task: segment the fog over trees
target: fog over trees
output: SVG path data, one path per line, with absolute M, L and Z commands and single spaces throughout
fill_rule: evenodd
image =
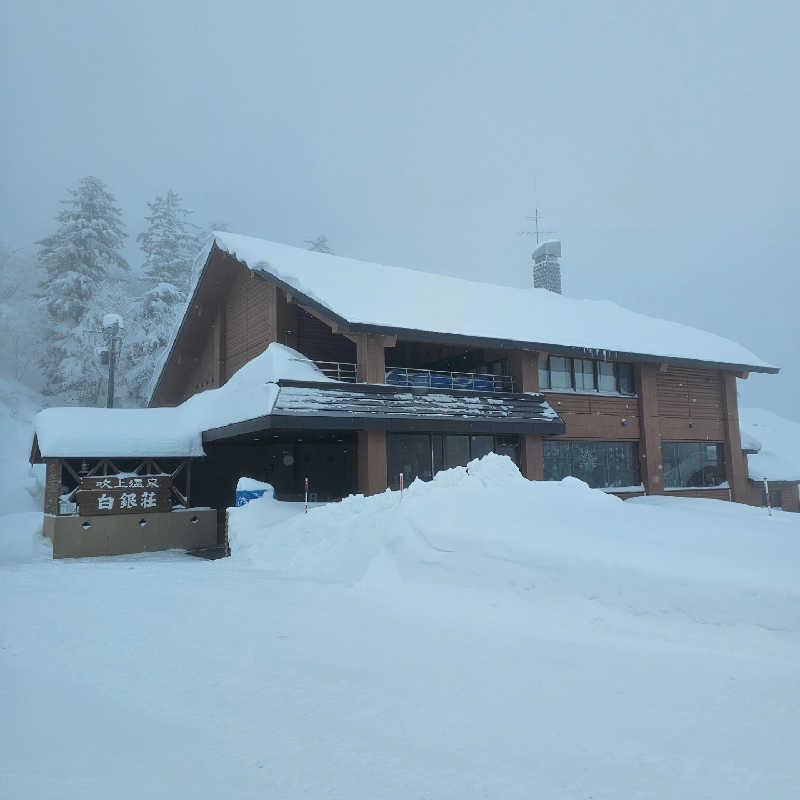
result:
M 794 98 L 800 6 L 784 1 L 760 6 L 689 1 L 613 9 L 599 4 L 454 2 L 266 4 L 235 1 L 223 10 L 183 2 L 110 6 L 84 0 L 63 4 L 32 2 L 5 4 L 2 31 L 4 139 L 0 154 L 0 261 L 4 373 L 41 386 L 40 360 L 66 399 L 104 397 L 103 380 L 90 365 L 95 353 L 85 334 L 91 314 L 112 305 L 126 318 L 121 373 L 132 381 L 119 401 L 141 402 L 148 377 L 141 359 L 158 348 L 170 316 L 191 283 L 146 274 L 142 236 L 176 193 L 186 236 L 217 228 L 373 261 L 521 287 L 531 286 L 531 239 L 518 235 L 537 207 L 562 242 L 565 293 L 577 298 L 607 299 L 642 313 L 698 327 L 734 340 L 783 369 L 780 375 L 753 375 L 739 382 L 743 405 L 761 406 L 799 420 L 800 373 L 796 221 L 800 213 L 799 114 Z M 116 251 L 131 267 L 97 261 L 106 276 L 90 289 L 75 269 L 72 299 L 51 312 L 32 302 L 36 284 L 57 278 L 44 269 L 36 243 L 59 233 L 58 204 L 90 174 L 105 184 L 120 211 L 124 242 Z M 54 324 L 67 336 L 54 353 L 42 351 Z M 69 376 L 79 362 L 91 377 L 80 387 Z M 172 265 L 182 264 L 177 244 Z

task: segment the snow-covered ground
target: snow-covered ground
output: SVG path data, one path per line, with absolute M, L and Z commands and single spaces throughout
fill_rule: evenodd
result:
M 783 418 L 769 410 L 756 408 L 741 408 L 739 413 L 743 448 L 750 450 L 758 450 L 756 454 L 748 455 L 749 475 L 754 480 L 782 480 L 787 481 L 800 480 L 800 423 Z
M 645 498 L 625 503 L 571 479 L 558 483 L 529 483 L 502 457 L 492 456 L 408 490 L 311 509 L 264 498 L 232 512 L 232 558 L 209 563 L 176 553 L 53 562 L 37 544 L 38 514 L 0 518 L 0 709 L 0 796 L 17 798 L 266 797 L 390 798 L 787 798 L 800 797 L 800 765 L 797 760 L 800 644 L 800 516 L 699 499 Z
M 0 512 L 41 510 L 44 481 L 44 466 L 32 467 L 29 462 L 33 433 L 32 419 L 42 406 L 41 394 L 15 380 L 0 376 Z

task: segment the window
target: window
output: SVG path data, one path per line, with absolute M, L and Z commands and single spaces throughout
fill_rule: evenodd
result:
M 550 384 L 552 389 L 572 389 L 571 359 L 553 356 L 549 358 Z
M 544 390 L 563 391 L 616 393 L 628 395 L 635 395 L 633 364 L 628 363 L 586 359 L 575 359 L 553 356 L 541 360 L 539 370 L 540 388 Z
M 598 389 L 602 392 L 613 392 L 617 391 L 617 385 L 614 364 L 614 362 L 602 361 L 598 362 Z
M 701 442 L 666 442 L 661 445 L 665 488 L 713 487 L 723 484 L 726 479 L 724 449 L 721 444 Z
M 574 367 L 575 387 L 576 391 L 593 391 L 596 389 L 594 372 L 594 361 L 589 359 L 574 359 Z
M 387 463 L 389 486 L 395 490 L 399 489 L 399 473 L 403 473 L 406 487 L 415 479 L 430 480 L 439 470 L 465 465 L 471 460 L 481 457 L 491 451 L 510 457 L 515 464 L 519 464 L 519 436 L 463 435 L 424 434 L 388 434 L 387 439 Z
M 593 488 L 607 488 L 637 486 L 641 484 L 639 462 L 638 443 L 632 442 L 551 441 L 544 441 L 543 446 L 544 472 L 544 480 L 560 480 L 569 475 L 583 480 Z

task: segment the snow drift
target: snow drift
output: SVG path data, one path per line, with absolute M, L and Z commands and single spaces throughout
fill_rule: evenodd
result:
M 748 623 L 800 630 L 800 595 L 796 582 L 796 565 L 800 559 L 800 516 L 778 513 L 771 519 L 764 510 L 713 500 L 651 497 L 626 502 L 569 477 L 559 482 L 529 482 L 507 457 L 490 454 L 464 467 L 441 472 L 430 482 L 415 481 L 404 494 L 389 491 L 373 497 L 356 496 L 298 515 L 291 505 L 264 498 L 230 512 L 231 557 L 277 577 L 358 584 L 379 577 L 378 584 L 400 580 L 417 584 L 456 583 L 495 589 L 531 583 L 556 594 L 592 598 L 611 605 L 636 607 L 642 614 L 678 610 L 722 623 Z
M 202 431 L 269 414 L 272 410 L 278 392 L 277 381 L 283 379 L 330 381 L 305 356 L 283 345 L 271 343 L 264 352 L 241 367 L 222 387 L 198 393 L 174 408 L 113 409 L 69 407 L 46 409 L 35 416 L 34 425 L 41 453 L 47 457 L 185 457 L 205 455 L 202 444 Z

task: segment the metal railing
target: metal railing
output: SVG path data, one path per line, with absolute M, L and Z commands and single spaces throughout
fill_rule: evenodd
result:
M 327 377 L 338 382 L 350 382 L 355 383 L 357 379 L 357 365 L 353 363 L 314 360 L 312 363 Z
M 466 390 L 492 392 L 513 392 L 513 382 L 511 376 L 472 372 L 453 372 L 402 367 L 387 367 L 385 371 L 385 382 L 391 386 L 436 388 L 450 390 Z M 313 360 L 314 365 L 327 377 L 338 382 L 357 383 L 357 365 L 353 363 Z
M 416 369 L 401 367 L 386 367 L 386 383 L 395 386 L 424 387 L 457 390 L 466 390 L 496 392 L 513 392 L 513 382 L 510 376 L 471 372 L 452 372 L 422 369 Z

